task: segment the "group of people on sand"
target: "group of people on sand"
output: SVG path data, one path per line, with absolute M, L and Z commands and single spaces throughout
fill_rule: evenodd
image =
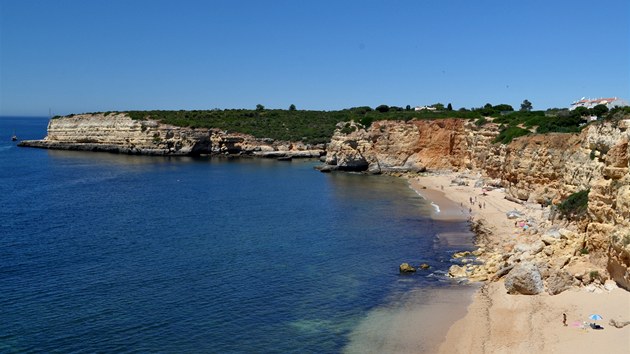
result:
M 485 209 L 486 207 L 486 203 L 481 201 L 477 202 L 477 198 L 476 196 L 472 197 L 473 196 L 469 197 L 470 204 L 473 205 L 478 204 L 480 210 L 481 209 Z M 470 207 L 469 210 L 470 213 L 472 213 L 472 207 Z

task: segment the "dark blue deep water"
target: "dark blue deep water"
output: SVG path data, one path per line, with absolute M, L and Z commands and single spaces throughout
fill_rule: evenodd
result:
M 399 295 L 419 288 L 453 286 L 439 275 L 448 268 L 451 249 L 436 241 L 436 232 L 465 226 L 436 222 L 426 217 L 431 207 L 400 179 L 349 174 L 323 174 L 313 170 L 316 161 L 279 162 L 272 160 L 150 157 L 19 148 L 9 138 L 14 130 L 20 139 L 37 139 L 45 137 L 47 118 L 2 118 L 0 127 L 0 352 L 56 352 L 279 353 L 333 353 L 343 351 L 350 333 L 368 313 Z M 398 265 L 404 261 L 416 264 L 424 261 L 433 265 L 432 271 L 405 277 L 398 274 Z

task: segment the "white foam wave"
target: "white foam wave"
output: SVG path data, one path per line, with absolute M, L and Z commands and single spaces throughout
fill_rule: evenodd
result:
M 427 198 L 424 198 L 426 197 L 422 195 L 419 191 L 415 190 L 414 190 L 416 194 L 420 196 L 422 199 L 427 200 Z

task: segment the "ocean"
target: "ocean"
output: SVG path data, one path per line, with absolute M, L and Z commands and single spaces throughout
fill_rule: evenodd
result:
M 463 286 L 445 278 L 452 252 L 472 248 L 469 239 L 456 247 L 439 239 L 440 232 L 467 232 L 467 225 L 430 219 L 432 205 L 419 196 L 400 178 L 344 173 L 324 174 L 312 169 L 319 161 L 174 157 L 155 157 L 21 148 L 9 139 L 13 132 L 21 139 L 42 139 L 46 134 L 47 118 L 0 117 L 0 353 L 58 352 L 271 353 L 333 353 L 358 351 L 352 348 L 379 348 L 356 341 L 381 342 L 378 314 L 411 306 L 425 306 L 431 300 L 421 296 L 442 289 L 459 289 Z M 429 264 L 432 268 L 409 275 L 399 275 L 399 263 Z

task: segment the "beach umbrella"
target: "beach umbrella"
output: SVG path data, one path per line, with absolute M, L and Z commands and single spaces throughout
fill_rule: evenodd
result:
M 591 314 L 589 317 L 590 320 L 594 320 L 595 321 L 604 319 L 601 317 L 603 316 L 601 316 L 597 314 Z

